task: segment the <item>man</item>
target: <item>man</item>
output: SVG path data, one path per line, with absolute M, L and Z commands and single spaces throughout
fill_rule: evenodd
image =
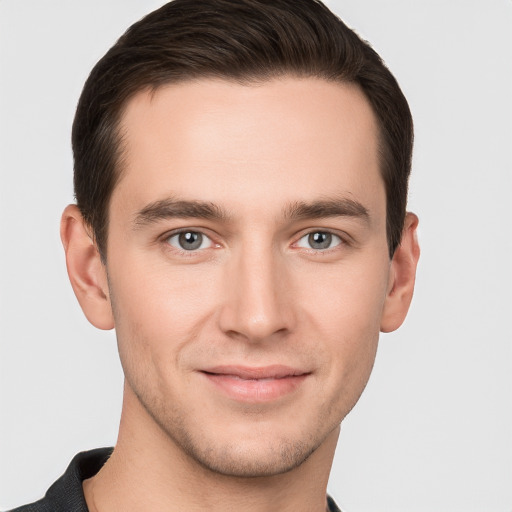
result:
M 43 499 L 18 511 L 194 511 L 198 510 L 295 511 L 338 510 L 325 491 L 341 423 L 362 393 L 374 362 L 379 332 L 397 329 L 406 316 L 412 296 L 419 250 L 415 236 L 417 218 L 405 210 L 412 149 L 412 122 L 405 97 L 375 52 L 316 0 L 174 0 L 132 26 L 94 68 L 80 98 L 73 128 L 76 204 L 66 207 L 60 227 L 71 283 L 87 319 L 99 329 L 115 328 L 125 380 L 122 417 L 116 447 L 79 454 Z

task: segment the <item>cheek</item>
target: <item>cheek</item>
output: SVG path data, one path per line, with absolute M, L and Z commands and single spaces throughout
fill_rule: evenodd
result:
M 362 391 L 371 371 L 376 353 L 382 313 L 387 290 L 388 262 L 384 260 L 345 268 L 341 267 L 338 272 L 326 271 L 324 276 L 320 270 L 306 285 L 297 299 L 297 303 L 302 305 L 302 313 L 317 341 L 318 350 L 323 352 L 326 357 L 324 363 L 333 386 L 338 386 L 356 396 Z
M 317 319 L 321 326 L 332 331 L 333 336 L 336 332 L 341 335 L 351 333 L 355 336 L 358 332 L 362 334 L 368 330 L 378 332 L 383 308 L 386 296 L 389 270 L 389 263 L 386 259 L 369 258 L 353 264 L 341 264 L 336 268 L 321 265 L 313 272 L 303 272 L 296 289 L 296 301 L 298 307 L 304 307 L 306 314 Z
M 206 272 L 199 272 L 189 267 L 185 270 L 168 266 L 162 268 L 158 264 L 149 267 L 136 260 L 123 267 L 122 260 L 110 274 L 110 284 L 117 334 L 121 345 L 129 345 L 130 350 L 142 351 L 151 349 L 155 354 L 175 351 L 183 344 L 197 336 L 198 332 L 209 317 L 215 300 L 211 276 Z M 123 274 L 123 268 L 130 268 L 128 280 Z

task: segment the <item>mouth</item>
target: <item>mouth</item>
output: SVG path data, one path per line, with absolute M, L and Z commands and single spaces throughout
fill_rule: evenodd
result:
M 234 366 L 219 366 L 199 371 L 216 389 L 233 400 L 244 402 L 259 403 L 273 401 L 296 392 L 311 373 L 306 371 L 281 365 L 274 365 L 263 367 Z

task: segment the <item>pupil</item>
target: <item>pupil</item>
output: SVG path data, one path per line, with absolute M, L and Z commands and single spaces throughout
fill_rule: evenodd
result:
M 329 233 L 321 232 L 317 232 L 309 235 L 309 243 L 312 248 L 317 249 L 325 249 L 329 247 L 331 243 L 332 239 L 332 235 Z
M 202 234 L 195 232 L 187 232 L 179 234 L 179 242 L 181 247 L 186 250 L 192 250 L 196 249 L 200 247 L 202 243 Z

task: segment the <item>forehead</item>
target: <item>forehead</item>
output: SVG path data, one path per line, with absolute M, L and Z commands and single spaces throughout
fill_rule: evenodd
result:
M 321 79 L 285 77 L 261 83 L 246 85 L 220 80 L 204 80 L 163 86 L 153 92 L 143 91 L 134 96 L 126 107 L 121 123 L 125 149 L 121 179 L 112 197 L 113 204 L 117 197 L 139 209 L 150 202 L 171 196 L 225 203 L 229 207 L 246 207 L 260 205 L 270 208 L 287 201 L 312 200 L 322 196 L 343 195 L 370 203 L 384 200 L 384 190 L 379 170 L 377 126 L 374 114 L 366 98 L 356 85 L 330 82 Z

